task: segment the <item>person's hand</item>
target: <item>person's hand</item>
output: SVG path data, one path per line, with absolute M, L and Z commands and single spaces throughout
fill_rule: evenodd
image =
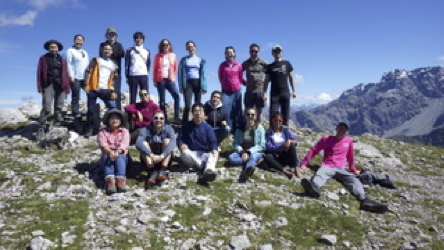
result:
M 263 100 L 266 101 L 267 101 L 267 97 L 264 93 Z
M 180 146 L 180 150 L 182 151 L 188 149 L 188 146 L 185 144 L 184 144 Z
M 158 84 L 157 82 L 153 82 L 153 84 L 156 88 Z
M 287 151 L 291 145 L 291 140 L 287 140 L 282 146 L 283 146 L 284 151 Z
M 75 78 L 70 78 L 71 85 L 72 84 L 76 83 L 75 82 Z
M 242 160 L 243 162 L 247 162 L 249 158 L 249 157 L 248 153 L 242 153 Z
M 208 92 L 205 90 L 200 91 L 203 93 L 201 94 L 206 94 Z
M 137 114 L 139 122 L 143 122 L 143 117 L 141 113 L 139 112 L 141 111 L 137 111 Z
M 183 89 L 182 89 L 180 89 L 180 93 L 182 93 L 183 95 L 184 91 Z
M 227 123 L 224 119 L 222 122 L 221 120 L 221 125 L 226 126 L 227 126 Z
M 353 173 L 356 175 L 360 175 L 361 171 L 359 170 L 357 170 Z
M 118 154 L 117 150 L 114 150 L 110 152 L 109 156 L 111 161 L 115 161 L 118 157 L 119 154 Z
M 292 95 L 293 100 L 295 97 L 296 99 L 297 94 L 296 96 L 296 92 L 293 92 Z
M 301 166 L 301 172 L 306 173 L 310 171 L 310 169 L 309 168 L 305 166 Z

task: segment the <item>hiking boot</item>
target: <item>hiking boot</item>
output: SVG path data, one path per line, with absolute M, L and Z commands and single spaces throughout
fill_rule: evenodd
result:
M 256 167 L 254 166 L 250 166 L 252 167 L 246 168 L 243 170 L 239 179 L 243 182 L 245 182 L 253 175 L 256 170 Z
M 106 184 L 105 185 L 106 194 L 109 195 L 114 194 L 112 193 L 116 193 L 117 189 L 116 191 L 115 179 L 113 178 L 108 178 L 106 179 L 105 180 Z
M 162 182 L 166 180 L 167 180 L 165 169 L 166 168 L 161 168 L 156 179 L 158 179 L 156 180 Z
M 127 190 L 125 183 L 125 178 L 117 178 L 117 192 L 122 193 L 126 192 Z
M 217 175 L 216 175 L 215 171 L 214 171 L 210 169 L 206 169 L 203 174 L 203 179 L 208 182 L 211 182 L 215 180 Z
M 304 179 L 301 180 L 301 184 L 303 187 L 308 196 L 316 198 L 320 197 L 320 195 L 319 191 L 313 184 L 310 180 L 304 178 Z
M 378 213 L 383 213 L 387 211 L 388 211 L 388 206 L 384 204 L 378 203 L 367 198 L 363 200 L 362 200 L 360 205 L 360 209 L 366 211 Z

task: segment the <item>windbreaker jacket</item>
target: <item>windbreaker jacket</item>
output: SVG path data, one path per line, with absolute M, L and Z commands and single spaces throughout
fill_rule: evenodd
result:
M 162 69 L 163 65 L 164 55 L 163 53 L 157 53 L 154 59 L 153 66 L 153 81 L 156 82 L 163 82 L 164 80 L 163 76 L 162 75 Z M 168 81 L 173 82 L 175 81 L 175 76 L 178 70 L 178 66 L 177 59 L 176 55 L 173 53 L 169 53 L 164 56 L 168 56 L 170 61 L 169 74 Z
M 97 56 L 91 60 L 91 61 L 85 72 L 85 79 L 86 85 L 84 89 L 87 90 L 92 90 L 96 91 L 99 89 L 100 71 L 100 64 Z M 108 89 L 114 89 L 114 81 L 115 77 L 118 73 L 118 68 L 116 64 L 115 71 L 111 72 L 110 77 L 108 81 Z
M 176 138 L 174 130 L 170 125 L 164 124 L 160 132 L 156 134 L 153 126 L 149 125 L 142 129 L 138 137 L 135 145 L 138 150 L 145 155 L 150 155 L 152 151 L 143 144 L 145 141 L 149 144 L 153 142 L 160 143 L 165 139 L 170 139 L 169 143 L 163 150 L 161 154 L 164 158 L 165 157 L 172 153 L 172 152 L 176 146 Z
M 132 47 L 128 49 L 125 54 L 125 74 L 126 78 L 130 77 L 131 66 L 132 67 L 133 67 L 133 63 L 131 61 L 131 53 L 133 50 L 136 51 L 135 47 Z M 150 50 L 143 48 L 144 49 L 147 51 L 147 58 L 142 59 L 145 61 L 145 62 L 148 75 L 150 70 L 151 62 L 150 56 L 151 56 Z
M 262 125 L 259 124 L 255 130 L 254 133 L 254 141 L 255 145 L 248 149 L 247 151 L 251 153 L 255 153 L 262 152 L 265 148 L 265 131 Z M 243 142 L 243 136 L 245 129 L 245 124 L 242 125 L 242 126 L 236 129 L 235 134 L 233 145 L 234 152 L 241 153 L 243 150 L 242 146 Z
M 275 145 L 274 138 L 273 140 L 274 130 L 270 128 L 270 129 L 267 130 L 265 135 L 266 139 L 266 151 L 273 152 L 278 152 L 282 151 L 282 147 L 280 146 Z M 296 135 L 287 127 L 288 126 L 282 125 L 282 133 L 284 140 L 284 142 L 288 140 L 297 140 L 297 139 Z
M 211 103 L 211 101 L 207 101 L 204 106 L 204 112 L 206 117 L 207 115 L 207 119 L 206 121 L 210 126 L 214 127 L 218 127 L 222 126 L 221 122 L 223 121 L 227 121 L 228 115 L 221 102 L 217 107 L 214 107 Z
M 44 89 L 49 86 L 48 79 L 48 70 L 47 57 L 48 53 L 40 57 L 39 59 L 37 71 L 37 87 L 38 93 L 43 93 Z M 70 91 L 70 80 L 68 74 L 68 70 L 67 63 L 65 59 L 59 55 L 61 60 L 61 78 L 62 88 L 67 95 Z
M 188 56 L 181 58 L 179 65 L 178 78 L 179 84 L 179 88 L 181 89 L 185 89 L 187 80 L 186 75 L 186 59 L 190 57 Z M 199 77 L 200 82 L 201 92 L 205 92 L 207 91 L 206 72 L 206 62 L 202 57 L 201 59 L 199 73 Z

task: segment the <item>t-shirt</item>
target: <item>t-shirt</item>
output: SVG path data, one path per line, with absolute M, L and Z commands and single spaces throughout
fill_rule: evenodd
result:
M 243 70 L 246 70 L 247 85 L 245 86 L 247 87 L 246 91 L 249 93 L 253 92 L 257 92 L 262 93 L 263 91 L 263 82 L 264 76 L 268 63 L 262 59 L 258 58 L 258 60 L 254 61 L 253 62 L 250 58 L 242 63 Z
M 275 61 L 272 63 L 268 65 L 266 72 L 267 75 L 269 75 L 271 82 L 271 92 L 273 93 L 277 93 L 285 91 L 285 92 L 289 92 L 289 88 L 288 83 L 289 73 L 293 71 L 293 68 L 290 62 L 285 60 L 281 60 L 283 61 Z
M 168 78 L 169 76 L 169 72 L 170 64 L 169 55 L 167 54 L 163 54 L 163 58 L 162 73 L 162 77 L 164 78 Z
M 100 79 L 99 80 L 99 89 L 108 89 L 108 83 L 111 73 L 116 67 L 115 63 L 110 59 L 107 59 L 99 58 L 100 71 L 99 72 Z
M 247 129 L 244 131 L 243 138 L 243 142 L 242 147 L 247 150 L 248 149 L 255 145 L 254 138 L 254 130 L 252 127 L 251 129 Z
M 194 56 L 186 59 L 186 78 L 189 79 L 199 79 L 200 77 L 199 71 L 200 69 L 201 58 L 197 57 L 198 56 Z

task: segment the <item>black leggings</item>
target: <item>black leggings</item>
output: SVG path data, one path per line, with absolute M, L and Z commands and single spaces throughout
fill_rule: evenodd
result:
M 186 86 L 184 96 L 185 105 L 183 113 L 182 121 L 185 122 L 189 121 L 189 116 L 190 108 L 192 104 L 191 101 L 193 93 L 194 93 L 194 103 L 201 103 L 201 91 L 200 80 L 198 79 L 187 79 L 186 84 Z
M 264 158 L 265 162 L 268 166 L 276 169 L 282 172 L 284 169 L 285 165 L 287 165 L 292 168 L 293 168 L 299 165 L 299 159 L 297 153 L 295 144 L 291 144 L 287 151 L 273 152 L 266 152 Z

